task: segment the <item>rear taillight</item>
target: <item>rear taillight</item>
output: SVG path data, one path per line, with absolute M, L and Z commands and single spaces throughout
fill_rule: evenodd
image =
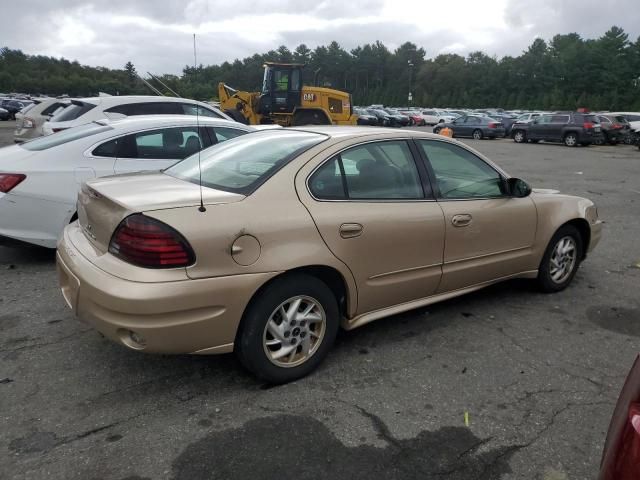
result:
M 623 125 L 618 123 L 614 123 L 616 124 L 613 124 L 612 128 L 615 129 L 622 129 L 623 127 Z
M 492 122 L 488 124 L 488 127 L 491 128 L 496 128 L 501 124 Z
M 22 174 L 0 173 L 0 193 L 9 193 L 13 189 L 19 184 L 26 179 L 26 175 Z
M 135 214 L 126 218 L 119 224 L 111 239 L 109 246 L 109 252 L 115 256 L 129 263 L 146 268 L 166 268 L 185 267 L 191 265 L 195 262 L 195 256 L 192 249 L 184 237 L 171 227 L 158 220 L 139 214 Z
M 23 120 L 22 124 L 22 128 L 34 128 L 35 124 L 35 121 L 32 119 L 28 117 L 24 117 Z
M 591 129 L 594 128 L 594 124 L 591 122 L 586 122 L 583 124 L 583 128 L 587 129 Z

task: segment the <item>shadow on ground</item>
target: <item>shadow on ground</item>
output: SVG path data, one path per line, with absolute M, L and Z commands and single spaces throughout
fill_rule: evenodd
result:
M 512 473 L 507 461 L 520 446 L 501 447 L 479 453 L 478 450 L 491 439 L 482 440 L 474 436 L 469 429 L 461 427 L 445 427 L 433 432 L 421 432 L 417 437 L 407 440 L 398 440 L 390 436 L 386 426 L 379 418 L 367 413 L 380 437 L 388 443 L 383 449 L 368 445 L 347 448 L 320 422 L 312 418 L 292 415 L 280 415 L 248 421 L 243 427 L 215 432 L 188 446 L 173 462 L 174 480 L 192 480 L 222 478 L 230 480 L 254 478 L 283 480 L 288 479 L 298 480 L 324 478 L 337 479 L 425 479 L 445 476 L 449 480 L 475 480 L 500 478 L 503 473 Z

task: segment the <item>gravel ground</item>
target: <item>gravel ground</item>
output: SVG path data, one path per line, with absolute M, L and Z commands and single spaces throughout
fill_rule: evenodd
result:
M 215 357 L 155 356 L 136 353 L 109 342 L 73 318 L 58 291 L 53 252 L 34 248 L 0 248 L 0 477 L 15 479 L 244 479 L 248 478 L 349 479 L 594 479 L 609 419 L 624 378 L 638 351 L 640 332 L 640 247 L 640 152 L 628 146 L 571 148 L 555 145 L 518 145 L 508 140 L 467 142 L 536 187 L 549 187 L 594 199 L 606 224 L 603 241 L 581 268 L 570 289 L 555 295 L 538 294 L 528 281 L 511 281 L 447 302 L 376 322 L 351 332 L 342 332 L 331 355 L 314 375 L 280 388 L 261 384 L 243 372 L 232 355 Z M 0 142 L 11 143 L 10 123 L 0 121 Z

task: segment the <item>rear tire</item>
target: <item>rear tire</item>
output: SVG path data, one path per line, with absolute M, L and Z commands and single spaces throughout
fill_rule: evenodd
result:
M 576 134 L 571 132 L 566 134 L 563 140 L 564 144 L 569 147 L 576 147 L 578 144 L 578 138 Z
M 324 360 L 334 341 L 339 327 L 339 311 L 336 299 L 329 287 L 322 281 L 309 275 L 296 273 L 281 277 L 266 286 L 251 302 L 244 315 L 236 337 L 235 350 L 238 357 L 243 366 L 257 377 L 274 384 L 286 383 L 308 375 Z M 305 313 L 312 304 L 314 308 Z
M 578 230 L 573 225 L 565 225 L 558 230 L 551 239 L 548 245 L 540 265 L 537 279 L 540 289 L 544 292 L 551 293 L 560 291 L 566 288 L 572 281 L 578 269 L 583 256 L 583 243 L 582 238 Z
M 479 129 L 477 129 L 472 132 L 472 138 L 475 140 L 482 140 L 483 138 L 483 134 L 481 130 Z

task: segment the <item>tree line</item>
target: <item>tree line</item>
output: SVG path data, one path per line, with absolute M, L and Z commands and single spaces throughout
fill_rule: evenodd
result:
M 305 63 L 305 85 L 315 84 L 351 92 L 355 104 L 415 105 L 437 107 L 500 107 L 508 109 L 536 109 L 555 110 L 585 107 L 597 110 L 640 110 L 640 37 L 634 43 L 623 29 L 614 26 L 599 38 L 586 40 L 576 33 L 560 34 L 549 40 L 537 39 L 519 56 L 493 57 L 479 51 L 463 56 L 456 54 L 444 54 L 428 59 L 426 50 L 408 41 L 392 51 L 379 41 L 363 45 L 348 51 L 335 42 L 311 49 L 302 43 L 292 50 L 285 46 L 260 54 L 217 65 L 185 66 L 181 75 L 157 75 L 163 83 L 184 97 L 211 100 L 216 98 L 218 82 L 223 81 L 234 88 L 253 91 L 261 89 L 264 61 Z M 0 52 L 0 91 L 88 96 L 103 92 L 111 94 L 147 94 L 152 92 L 138 79 L 133 63 L 128 62 L 122 70 L 85 66 L 73 61 L 25 53 L 5 47 Z M 155 87 L 168 94 L 166 88 L 151 80 Z M 407 99 L 410 90 L 413 95 L 412 103 Z

